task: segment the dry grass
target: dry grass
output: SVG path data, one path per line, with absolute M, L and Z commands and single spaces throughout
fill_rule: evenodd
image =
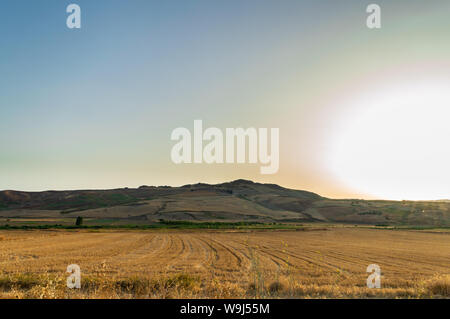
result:
M 430 294 L 431 295 L 436 295 L 449 298 L 450 296 L 450 275 L 440 275 L 428 280 L 425 284 L 426 292 Z
M 327 230 L 295 232 L 291 231 L 210 231 L 151 232 L 147 231 L 103 231 L 99 232 L 79 231 L 5 231 L 0 233 L 0 298 L 255 298 L 411 298 L 450 297 L 450 233 L 429 233 L 349 228 L 334 228 Z M 66 267 L 70 264 L 79 264 L 82 271 L 82 287 L 79 291 L 66 288 Z M 366 285 L 366 266 L 377 263 L 382 269 L 382 289 L 368 289 Z

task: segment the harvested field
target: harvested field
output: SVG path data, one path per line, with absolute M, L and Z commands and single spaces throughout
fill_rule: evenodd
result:
M 245 298 L 263 297 L 288 298 L 329 297 L 350 298 L 383 297 L 411 297 L 415 298 L 450 297 L 450 233 L 386 230 L 350 227 L 339 227 L 326 229 L 295 231 L 98 231 L 0 231 L 0 297 L 7 298 L 222 298 L 236 297 Z M 82 274 L 82 286 L 80 290 L 71 290 L 66 287 L 66 267 L 71 264 L 79 264 Z M 367 276 L 366 269 L 369 264 L 378 264 L 382 270 L 381 289 L 369 289 L 366 285 Z

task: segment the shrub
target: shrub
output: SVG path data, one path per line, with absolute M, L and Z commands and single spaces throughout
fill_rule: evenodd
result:
M 284 285 L 280 282 L 279 281 L 275 281 L 269 285 L 269 292 L 272 294 L 278 293 L 284 290 L 285 289 Z

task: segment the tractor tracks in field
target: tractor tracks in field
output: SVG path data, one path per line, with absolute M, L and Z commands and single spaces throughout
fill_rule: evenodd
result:
M 206 261 L 205 266 L 210 269 L 214 268 L 214 270 L 226 272 L 238 272 L 242 270 L 242 266 L 246 261 L 247 257 L 233 247 L 225 244 L 211 237 L 204 238 L 203 236 L 195 236 L 203 245 L 204 249 L 209 250 L 207 253 L 208 257 Z

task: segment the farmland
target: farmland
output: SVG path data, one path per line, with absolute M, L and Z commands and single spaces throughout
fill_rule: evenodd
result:
M 202 229 L 180 230 L 161 229 L 149 230 L 75 230 L 0 230 L 0 298 L 256 298 L 370 298 L 374 297 L 389 298 L 437 298 L 450 296 L 450 232 L 436 230 L 430 231 L 375 229 L 370 227 L 334 226 L 320 227 L 316 225 L 294 230 L 288 229 L 244 230 L 206 230 Z M 82 288 L 71 290 L 66 287 L 66 267 L 71 264 L 78 264 L 81 268 Z M 369 264 L 379 264 L 382 272 L 382 289 L 369 289 L 366 285 L 367 276 L 366 269 Z

